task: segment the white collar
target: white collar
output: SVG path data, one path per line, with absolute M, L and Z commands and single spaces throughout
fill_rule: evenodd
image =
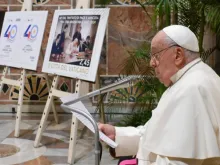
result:
M 201 60 L 202 59 L 198 58 L 189 63 L 181 69 L 170 78 L 170 80 L 171 80 L 173 84 L 177 82 L 191 67 L 197 63 L 201 61 Z

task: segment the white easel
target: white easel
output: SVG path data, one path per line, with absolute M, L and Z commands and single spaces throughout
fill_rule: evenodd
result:
M 60 76 L 59 77 L 58 75 L 54 77 L 51 88 L 49 94 L 44 110 L 41 120 L 36 136 L 35 140 L 34 147 L 39 147 L 40 142 L 42 137 L 43 131 L 45 130 L 47 118 L 50 111 L 50 108 L 54 98 L 54 96 L 59 98 L 62 97 L 70 95 L 71 93 L 61 91 L 57 89 L 57 87 Z M 69 164 L 73 164 L 74 163 L 75 155 L 75 148 L 77 135 L 78 121 L 75 116 L 72 116 L 72 121 L 71 125 L 70 138 L 69 147 L 68 158 L 68 162 Z M 78 96 L 84 95 L 84 94 L 88 93 L 89 89 L 88 90 L 89 87 L 88 83 L 81 81 L 82 80 L 77 80 L 75 87 L 75 93 L 78 93 Z M 78 0 L 77 3 L 76 8 L 89 8 L 90 6 L 90 0 Z
M 21 114 L 22 113 L 23 99 L 24 89 L 26 74 L 26 69 L 22 69 L 20 78 L 18 79 L 20 80 L 15 80 L 7 78 L 6 77 L 7 73 L 9 69 L 9 67 L 7 66 L 5 66 L 3 72 L 0 82 L 0 91 L 1 93 L 4 84 L 6 84 L 19 87 L 19 93 L 17 109 L 16 120 L 15 131 L 14 136 L 19 138 L 20 132 Z M 32 9 L 32 0 L 24 0 L 21 11 L 31 11 Z M 58 124 L 58 120 L 56 112 L 54 108 L 54 106 L 52 106 L 54 114 L 55 120 Z M 47 86 L 49 87 L 48 77 L 46 75 L 45 77 L 47 81 Z

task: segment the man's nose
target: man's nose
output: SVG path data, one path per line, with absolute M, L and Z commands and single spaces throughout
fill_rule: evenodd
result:
M 156 67 L 156 63 L 154 59 L 152 57 L 150 60 L 150 66 L 154 68 Z

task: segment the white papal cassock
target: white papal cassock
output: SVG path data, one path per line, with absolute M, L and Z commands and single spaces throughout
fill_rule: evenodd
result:
M 220 78 L 212 69 L 198 58 L 188 64 L 174 75 L 171 79 L 173 83 L 164 93 L 161 98 L 156 109 L 153 110 L 152 117 L 145 125 L 137 128 L 131 127 L 116 127 L 116 141 L 119 145 L 116 149 L 116 156 L 132 155 L 136 155 L 139 161 L 139 165 L 220 165 L 220 138 Z

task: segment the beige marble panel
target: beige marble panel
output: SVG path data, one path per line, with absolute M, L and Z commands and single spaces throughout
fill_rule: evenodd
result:
M 13 145 L 4 144 L 0 144 L 0 158 L 1 158 L 13 155 L 20 151 L 21 150 L 17 147 Z
M 141 7 L 110 7 L 110 12 L 108 28 L 108 74 L 110 75 L 114 75 L 119 74 L 124 60 L 129 56 L 128 51 L 131 51 L 136 49 L 140 46 L 145 42 L 150 40 L 152 36 L 152 24 L 150 16 L 153 14 L 153 10 L 151 7 L 147 7 L 148 14 L 145 13 Z
M 23 163 L 15 164 L 13 165 L 52 165 L 53 163 L 49 160 L 48 159 L 48 158 L 44 156 L 41 156 L 33 160 L 28 161 Z

